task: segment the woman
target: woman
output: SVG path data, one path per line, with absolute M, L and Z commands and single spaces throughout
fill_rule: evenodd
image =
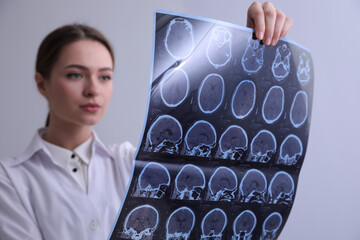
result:
M 111 46 L 105 37 L 95 29 L 82 25 L 67 25 L 52 32 L 41 43 L 37 56 L 35 77 L 38 90 L 49 102 L 49 120 L 47 126 L 37 132 L 26 151 L 20 157 L 3 159 L 0 163 L 0 239 L 107 239 L 114 222 L 130 176 L 132 160 L 135 150 L 129 143 L 105 147 L 91 128 L 104 116 L 112 94 L 112 79 L 114 63 L 114 56 Z M 255 28 L 256 37 L 268 45 L 273 45 L 288 32 L 292 21 L 269 2 L 262 4 L 255 2 L 248 9 L 247 27 Z

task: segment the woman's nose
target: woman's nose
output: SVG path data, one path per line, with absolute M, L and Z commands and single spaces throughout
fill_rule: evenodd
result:
M 98 83 L 96 77 L 91 76 L 86 79 L 86 80 L 83 92 L 83 95 L 86 97 L 93 97 L 98 95 L 99 93 L 99 88 Z

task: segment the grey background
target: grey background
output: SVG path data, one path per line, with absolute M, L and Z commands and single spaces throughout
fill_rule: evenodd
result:
M 47 114 L 47 103 L 36 89 L 34 78 L 34 65 L 37 48 L 43 37 L 54 28 L 67 23 L 79 22 L 88 24 L 100 29 L 114 45 L 116 56 L 114 87 L 114 95 L 106 116 L 96 127 L 97 132 L 105 143 L 110 144 L 127 140 L 137 145 L 141 135 L 146 111 L 151 61 L 152 44 L 153 10 L 158 9 L 174 11 L 203 16 L 245 25 L 247 9 L 251 1 L 226 0 L 222 1 L 208 0 L 192 0 L 174 1 L 164 0 L 142 1 L 138 0 L 128 1 L 113 0 L 99 1 L 71 0 L 58 1 L 34 0 L 30 1 L 10 0 L 0 0 L 0 157 L 17 155 L 25 149 L 37 128 L 43 125 Z M 311 49 L 315 67 L 315 90 L 310 135 L 306 157 L 300 175 L 296 198 L 288 221 L 279 239 L 284 240 L 320 239 L 335 240 L 341 239 L 360 240 L 359 216 L 360 212 L 360 176 L 359 172 L 360 160 L 360 103 L 359 50 L 358 43 L 360 36 L 360 0 L 338 0 L 318 1 L 304 0 L 292 1 L 278 0 L 273 3 L 294 19 L 294 24 L 287 37 Z

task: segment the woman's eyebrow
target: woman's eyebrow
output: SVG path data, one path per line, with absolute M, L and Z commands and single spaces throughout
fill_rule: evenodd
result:
M 105 68 L 100 68 L 99 71 L 113 71 L 113 69 L 109 67 L 103 67 Z
M 77 68 L 81 70 L 86 70 L 86 71 L 90 70 L 86 67 L 82 65 L 74 64 L 73 64 L 66 66 L 65 69 L 68 68 Z M 112 71 L 114 70 L 110 67 L 104 67 L 102 68 L 101 68 L 97 71 Z
M 68 68 L 77 68 L 83 70 L 88 70 L 88 68 L 82 65 L 72 64 L 71 65 L 67 65 L 65 68 L 65 69 Z

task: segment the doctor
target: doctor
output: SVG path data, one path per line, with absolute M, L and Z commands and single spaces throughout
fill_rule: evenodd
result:
M 50 33 L 40 45 L 37 56 L 35 78 L 38 90 L 47 99 L 49 106 L 49 116 L 47 126 L 38 130 L 24 153 L 17 157 L 2 159 L 0 163 L 0 239 L 8 240 L 15 239 L 60 239 L 64 240 L 77 239 L 107 239 L 114 222 L 130 176 L 135 149 L 128 142 L 107 147 L 99 139 L 92 127 L 101 120 L 105 113 L 112 95 L 113 87 L 112 79 L 114 64 L 114 55 L 109 41 L 97 30 L 88 26 L 75 24 L 61 27 Z M 263 3 L 255 2 L 248 8 L 247 26 L 255 29 L 256 38 L 263 40 L 265 45 L 275 45 L 280 38 L 286 35 L 292 24 L 292 20 L 269 2 Z

